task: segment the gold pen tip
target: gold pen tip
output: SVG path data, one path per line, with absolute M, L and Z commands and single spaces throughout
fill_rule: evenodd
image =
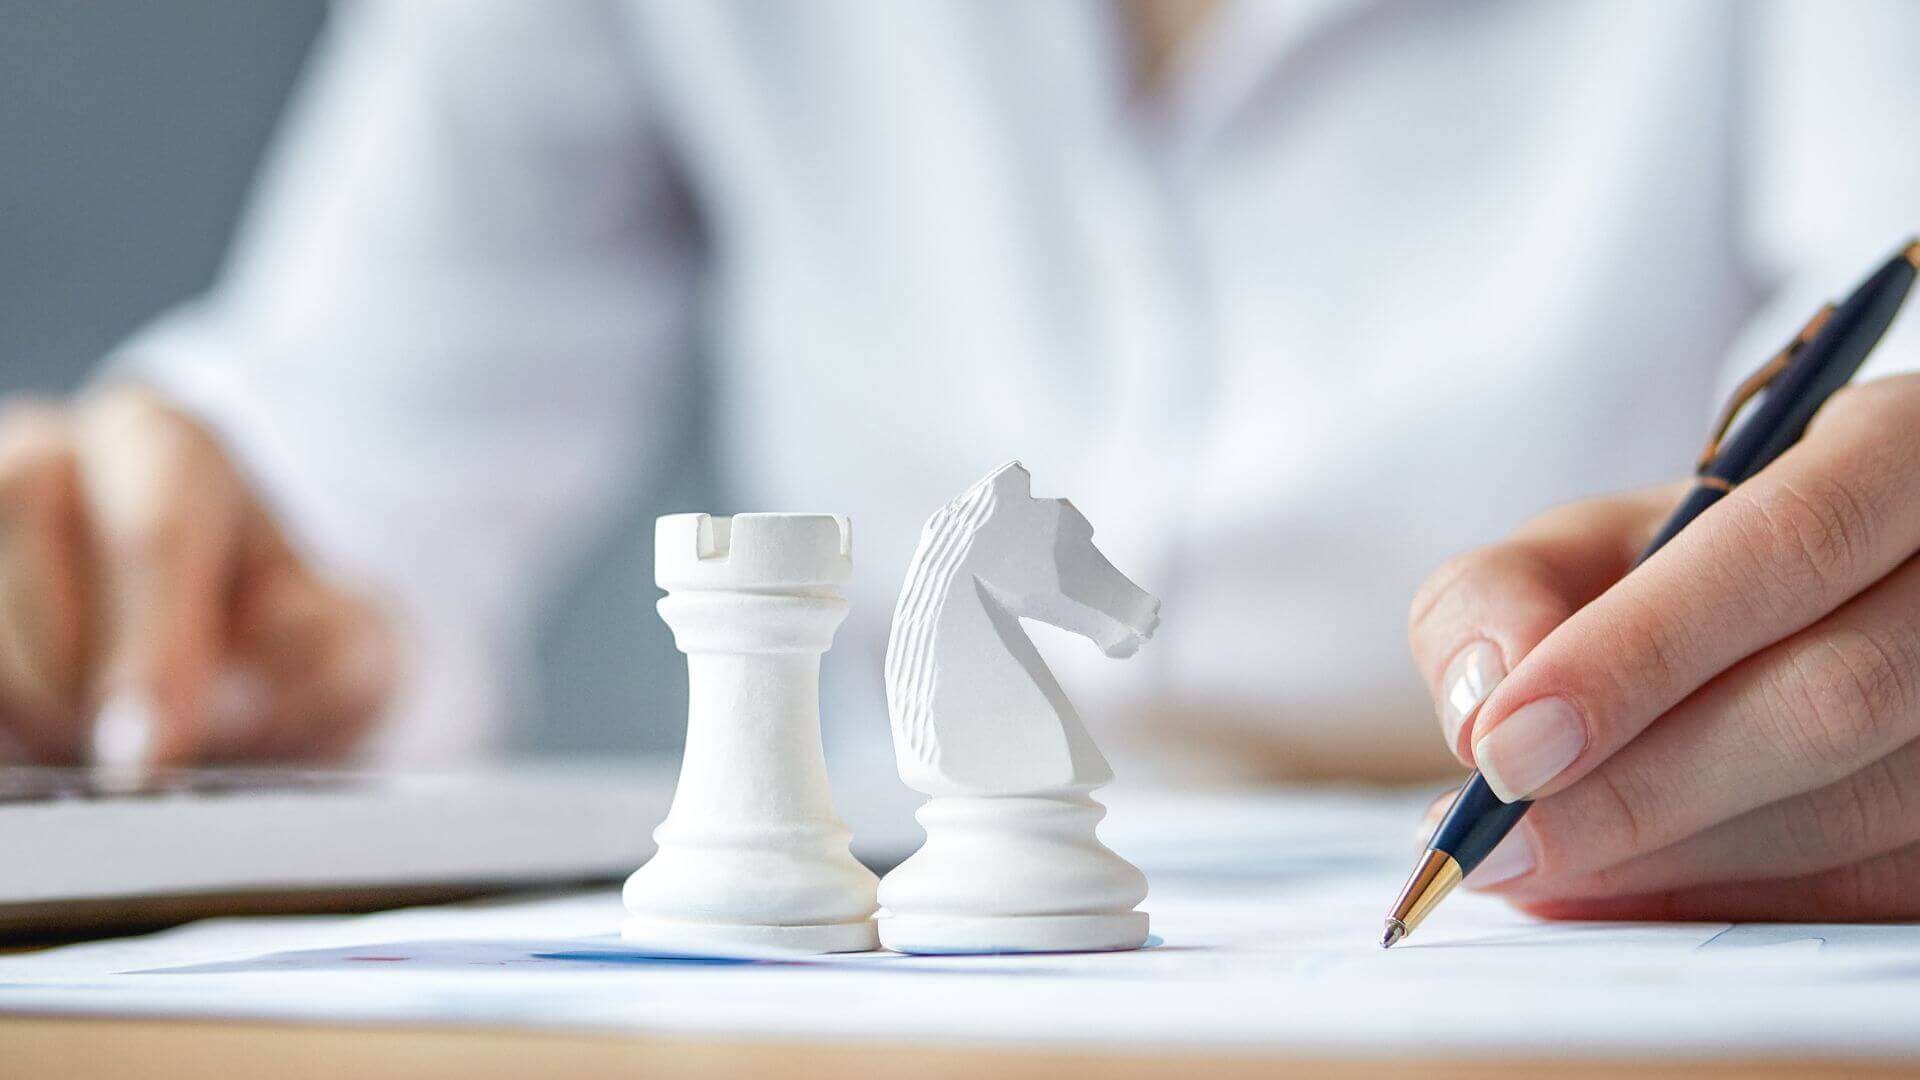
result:
M 1902 257 L 1917 269 L 1920 269 L 1920 238 L 1914 238 L 1902 252 Z
M 1398 918 L 1388 918 L 1385 922 L 1385 929 L 1380 944 L 1382 949 L 1390 948 L 1395 944 L 1407 936 L 1408 931 L 1406 925 Z

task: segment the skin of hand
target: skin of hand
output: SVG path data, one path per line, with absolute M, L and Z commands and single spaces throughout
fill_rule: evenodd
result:
M 1920 559 L 1920 375 L 1860 383 L 1831 399 L 1798 445 L 1711 508 L 1637 569 L 1631 565 L 1687 489 L 1687 484 L 1570 504 L 1526 524 L 1505 541 L 1457 558 L 1438 571 L 1418 594 L 1409 622 L 1413 653 L 1438 703 L 1443 734 L 1462 761 L 1480 768 L 1498 794 L 1538 800 L 1515 830 L 1466 881 L 1539 915 L 1568 918 L 1846 921 L 1913 918 L 1920 908 Z
M 161 766 L 204 762 L 332 759 L 345 755 L 373 723 L 394 686 L 396 657 L 387 617 L 368 598 L 324 580 L 293 550 L 214 438 L 200 426 L 144 388 L 118 384 L 68 404 L 0 402 L 0 760 L 77 764 L 90 758 L 96 716 L 104 702 L 130 702 L 145 715 L 144 764 Z

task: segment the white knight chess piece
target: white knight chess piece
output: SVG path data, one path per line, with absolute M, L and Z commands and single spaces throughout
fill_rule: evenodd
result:
M 875 876 L 849 854 L 850 833 L 832 806 L 822 746 L 819 707 L 819 664 L 849 606 L 839 591 L 852 578 L 848 520 L 834 515 L 768 513 L 718 517 L 693 513 L 661 517 L 656 525 L 656 580 L 669 593 L 658 605 L 689 665 L 689 718 L 682 768 L 669 814 L 655 834 L 659 852 L 628 879 L 623 893 L 629 915 L 622 936 L 638 944 L 688 948 L 775 947 L 820 953 L 875 949 Z
M 889 948 L 912 953 L 1038 952 L 1137 949 L 1147 938 L 1148 916 L 1134 909 L 1147 895 L 1144 875 L 1097 840 L 1095 829 L 1105 810 L 1089 795 L 1114 775 L 1018 620 L 1031 617 L 1090 638 L 1110 657 L 1128 657 L 1155 631 L 1160 603 L 1121 574 L 1092 544 L 1090 523 L 1065 499 L 1033 499 L 1028 473 L 1017 462 L 1004 465 L 937 512 L 927 523 L 896 607 L 886 661 L 886 688 L 900 774 L 908 786 L 931 797 L 918 814 L 927 842 L 880 883 L 880 941 Z

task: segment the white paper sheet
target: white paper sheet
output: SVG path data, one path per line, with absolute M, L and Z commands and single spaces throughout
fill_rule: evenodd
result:
M 915 958 L 882 953 L 808 959 L 665 959 L 638 955 L 614 936 L 622 913 L 613 893 L 398 911 L 368 916 L 216 920 L 145 937 L 0 958 L 0 1010 L 478 1024 L 726 1036 L 1244 1048 L 1339 1053 L 1795 1055 L 1920 1055 L 1920 926 L 1542 923 L 1461 891 L 1410 940 L 1386 953 L 1377 947 L 1381 917 L 1415 854 L 1410 828 L 1422 801 L 1409 797 L 1324 793 L 1201 797 L 1118 796 L 1104 836 L 1149 873 L 1155 948 L 1107 955 Z

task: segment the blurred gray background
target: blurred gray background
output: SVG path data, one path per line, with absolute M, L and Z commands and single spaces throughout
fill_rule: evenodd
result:
M 100 356 L 154 313 L 207 287 L 216 272 L 251 176 L 325 12 L 321 0 L 174 0 L 163 5 L 124 0 L 76 3 L 0 0 L 0 393 L 64 393 L 83 381 Z M 677 747 L 684 720 L 684 672 L 668 632 L 653 613 L 650 538 L 644 524 L 657 509 L 705 509 L 710 492 L 694 469 L 667 469 L 678 478 L 674 490 L 631 492 L 619 525 L 557 593 L 538 636 L 537 702 L 514 739 L 519 749 L 537 753 L 640 753 Z

